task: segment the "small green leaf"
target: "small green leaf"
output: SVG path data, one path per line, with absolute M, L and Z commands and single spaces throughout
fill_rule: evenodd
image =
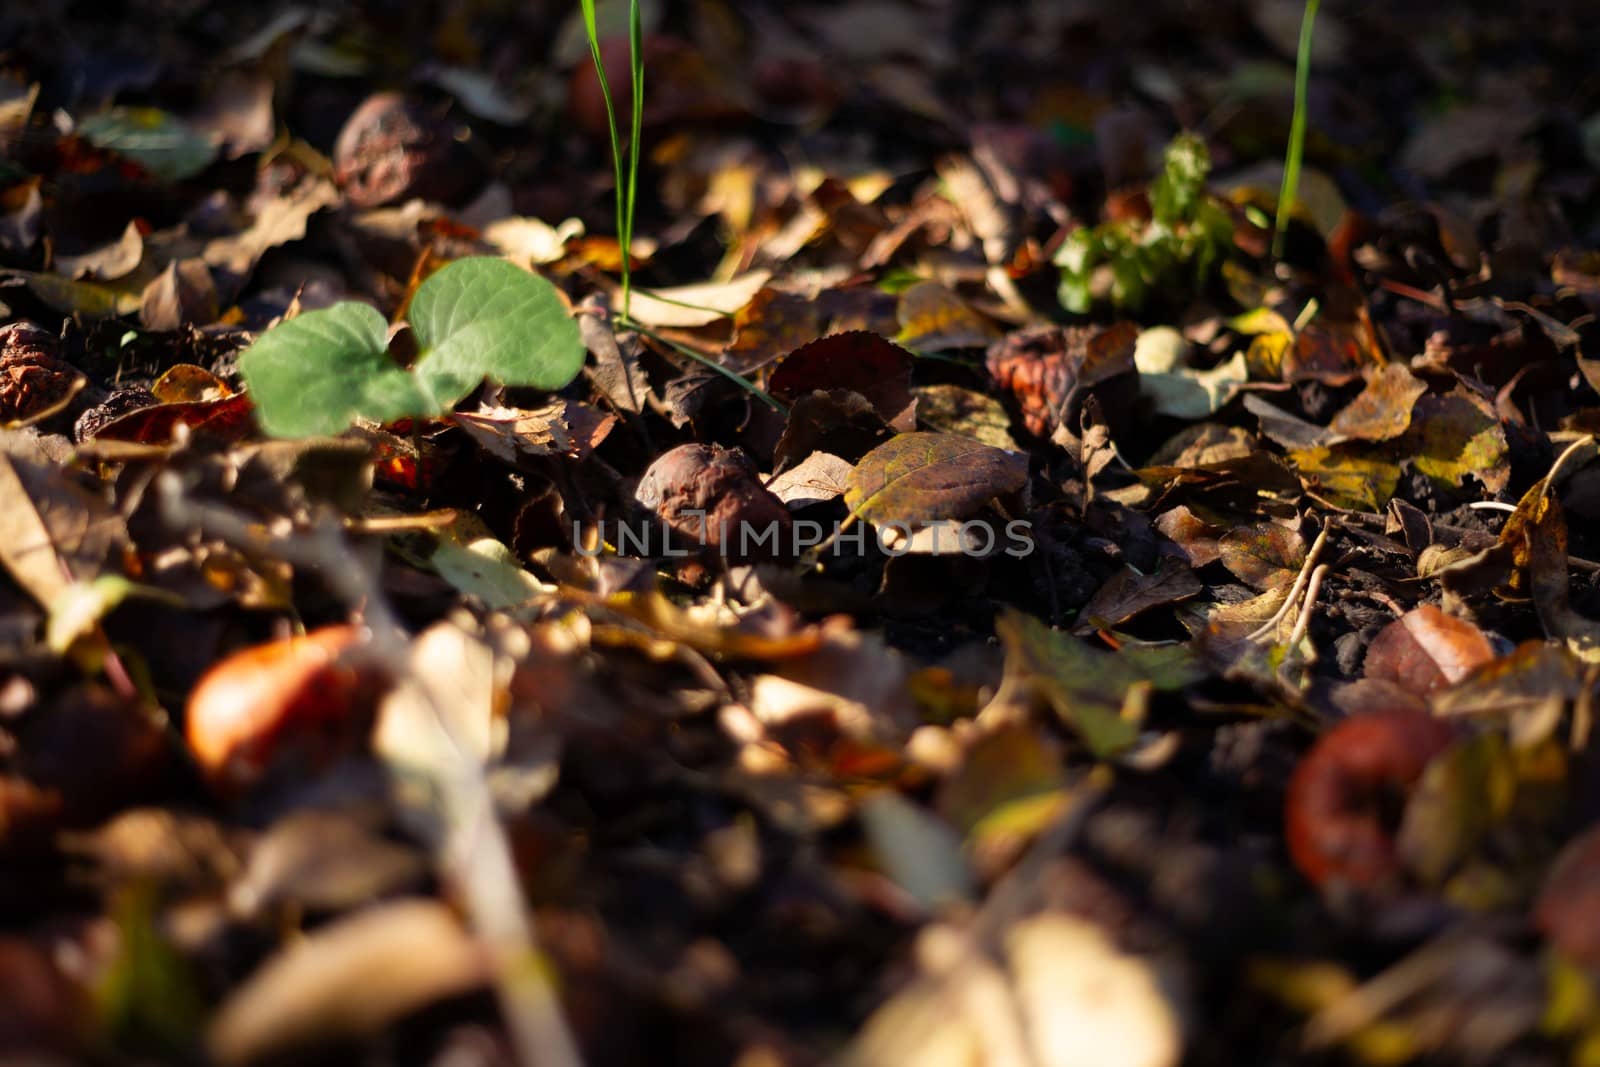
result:
M 387 353 L 387 322 L 375 308 L 356 302 L 344 302 L 327 309 L 305 313 L 267 331 L 240 357 L 239 368 L 255 402 L 260 423 L 266 432 L 276 437 L 304 437 L 342 432 L 357 414 L 382 422 L 435 410 L 415 379 L 395 364 Z
M 428 278 L 416 291 L 408 317 L 421 351 L 415 372 L 425 390 L 436 400 L 435 412 L 444 411 L 486 378 L 504 385 L 556 389 L 568 384 L 581 370 L 586 352 L 577 327 L 549 282 L 506 261 L 488 257 L 473 257 L 452 263 Z
M 75 582 L 50 604 L 46 630 L 46 642 L 51 651 L 61 654 L 70 649 L 74 642 L 92 632 L 95 626 L 131 596 L 141 596 L 175 607 L 185 607 L 185 600 L 164 590 L 134 583 L 118 574 L 106 573 L 86 582 Z
M 1010 609 L 996 619 L 995 630 L 1006 650 L 1006 674 L 1046 700 L 1064 721 L 1074 728 L 1096 757 L 1105 759 L 1126 750 L 1137 741 L 1151 692 L 1178 690 L 1203 678 L 1205 671 L 1185 646 L 1129 646 L 1118 652 L 1100 649 L 1068 634 L 1050 628 L 1033 617 Z
M 869 795 L 860 806 L 859 815 L 869 841 L 886 875 L 928 912 L 942 906 L 972 899 L 972 876 L 962 852 L 960 839 L 945 821 L 891 790 L 882 790 Z
M 79 124 L 78 133 L 97 147 L 115 152 L 136 162 L 156 177 L 169 181 L 180 181 L 196 175 L 210 165 L 218 152 L 215 145 L 167 113 L 155 108 L 114 108 L 85 119 Z
M 429 277 L 413 296 L 409 317 L 421 351 L 413 371 L 405 371 L 392 362 L 387 351 L 387 323 L 371 306 L 350 302 L 297 317 L 264 333 L 240 359 L 240 368 L 256 404 L 263 429 L 277 437 L 298 437 L 339 433 L 358 415 L 382 423 L 408 416 L 432 416 L 445 412 L 486 378 L 501 384 L 553 389 L 566 385 L 581 369 L 585 351 L 579 332 L 550 283 L 505 261 L 485 256 L 459 260 Z

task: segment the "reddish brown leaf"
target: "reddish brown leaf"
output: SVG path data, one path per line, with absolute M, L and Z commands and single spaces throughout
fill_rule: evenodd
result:
M 783 358 L 769 379 L 769 391 L 777 398 L 788 401 L 817 390 L 849 389 L 867 398 L 881 417 L 896 429 L 909 430 L 914 424 L 915 398 L 911 391 L 911 369 L 915 358 L 904 349 L 882 337 L 864 330 L 828 336 L 802 346 Z
M 1218 543 L 1221 561 L 1226 568 L 1244 583 L 1258 590 L 1267 590 L 1293 581 L 1305 560 L 1307 545 L 1301 534 L 1274 523 L 1267 522 L 1235 528 L 1223 536 Z
M 1494 658 L 1493 650 L 1484 634 L 1473 624 L 1450 616 L 1431 605 L 1422 605 L 1385 627 L 1372 642 L 1366 654 L 1364 673 L 1368 678 L 1392 681 L 1413 694 L 1425 694 L 1459 681 L 1475 667 Z

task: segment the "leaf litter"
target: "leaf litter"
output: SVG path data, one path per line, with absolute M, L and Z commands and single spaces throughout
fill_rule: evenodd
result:
M 637 233 L 622 247 L 602 87 L 588 60 L 581 5 L 468 5 L 408 14 L 172 5 L 6 12 L 0 35 L 0 986 L 0 1055 L 44 1062 L 909 1064 L 1594 1063 L 1600 1043 L 1595 706 L 1600 675 L 1600 373 L 1600 108 L 1580 5 L 1550 4 L 1514 25 L 1488 11 L 1334 4 L 1316 22 L 1299 202 L 1277 213 L 1302 3 L 1001 5 L 642 3 L 644 82 Z M 596 43 L 626 130 L 629 3 L 595 4 Z

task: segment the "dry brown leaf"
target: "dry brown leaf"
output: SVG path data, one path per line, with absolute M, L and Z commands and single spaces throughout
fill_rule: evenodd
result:
M 730 318 L 748 303 L 772 276 L 769 271 L 754 271 L 725 282 L 715 282 L 632 293 L 629 313 L 634 320 L 646 326 L 657 328 L 666 327 L 691 328 L 707 325 Z
M 207 1052 L 223 1065 L 244 1064 L 310 1043 L 366 1035 L 425 1005 L 481 987 L 489 977 L 487 957 L 444 904 L 416 899 L 375 905 L 303 937 L 272 957 L 223 1002 L 206 1035 Z
M 1471 623 L 1448 615 L 1431 605 L 1422 605 L 1386 626 L 1370 644 L 1365 660 L 1364 673 L 1369 678 L 1390 681 L 1417 695 L 1424 695 L 1459 681 L 1474 668 L 1493 659 L 1495 653 L 1483 633 Z

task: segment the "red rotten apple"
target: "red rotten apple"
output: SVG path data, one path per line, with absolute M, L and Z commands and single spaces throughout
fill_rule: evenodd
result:
M 351 748 L 369 726 L 368 712 L 383 680 L 370 666 L 353 663 L 347 653 L 365 640 L 365 629 L 350 625 L 333 625 L 294 637 L 240 650 L 210 668 L 193 691 L 188 702 L 186 733 L 189 750 L 209 781 L 224 791 L 238 790 L 260 779 L 275 762 L 291 759 L 322 765 Z
M 1289 783 L 1285 807 L 1286 839 L 1294 864 L 1308 879 L 1320 886 L 1337 881 L 1361 888 L 1372 888 L 1390 881 L 1400 873 L 1393 833 L 1404 801 L 1430 761 L 1449 746 L 1454 733 L 1448 723 L 1417 711 L 1382 711 L 1350 717 L 1323 735 L 1299 763 Z

